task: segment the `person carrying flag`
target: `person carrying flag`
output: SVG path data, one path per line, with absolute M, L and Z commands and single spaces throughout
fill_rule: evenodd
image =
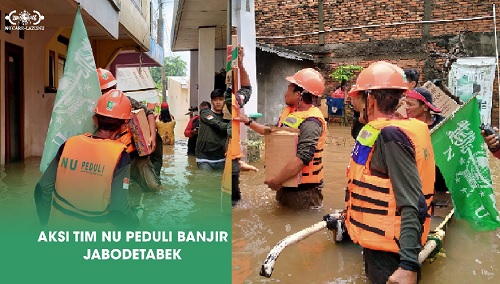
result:
M 98 128 L 95 134 L 88 133 L 71 137 L 63 144 L 36 186 L 34 194 L 37 213 L 41 224 L 45 227 L 64 228 L 81 226 L 76 228 L 82 229 L 92 224 L 90 227 L 106 228 L 110 223 L 118 228 L 136 228 L 139 224 L 138 211 L 134 213 L 130 206 L 129 201 L 130 157 L 125 150 L 126 146 L 116 140 L 122 126 L 126 124 L 130 118 L 131 106 L 127 97 L 120 90 L 111 90 L 100 97 L 95 108 L 94 122 Z

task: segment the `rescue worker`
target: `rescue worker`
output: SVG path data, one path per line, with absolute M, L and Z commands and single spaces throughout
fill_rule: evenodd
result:
M 137 216 L 131 209 L 129 203 L 130 158 L 125 146 L 120 142 L 116 140 L 122 126 L 127 123 L 130 118 L 131 105 L 127 97 L 120 90 L 111 90 L 100 97 L 95 108 L 94 122 L 97 126 L 97 131 L 93 136 L 89 133 L 71 137 L 63 144 L 36 186 L 34 195 L 37 213 L 41 224 L 45 227 L 49 224 L 52 227 L 63 227 L 74 226 L 82 230 L 88 226 L 93 228 L 95 224 L 113 224 L 119 228 L 135 228 L 140 224 Z
M 277 191 L 276 198 L 281 205 L 294 209 L 318 208 L 322 206 L 323 196 L 322 192 L 323 184 L 323 163 L 322 159 L 327 129 L 327 125 L 320 110 L 313 105 L 314 101 L 320 99 L 324 89 L 324 79 L 319 72 L 311 68 L 305 68 L 286 78 L 289 83 L 285 96 L 286 107 L 282 111 L 277 125 L 281 127 L 289 127 L 301 130 L 298 139 L 296 156 L 275 176 L 264 181 L 271 189 Z M 240 115 L 239 120 L 260 134 L 264 134 L 269 127 L 265 126 L 253 121 L 244 115 Z M 282 187 L 283 182 L 301 173 L 301 183 L 296 187 Z
M 154 112 L 146 107 L 136 100 L 128 96 L 133 110 L 143 109 L 147 117 L 150 133 L 150 141 L 148 141 L 148 146 L 152 153 L 146 156 L 139 156 L 134 145 L 129 125 L 125 125 L 119 135 L 118 139 L 127 146 L 127 151 L 130 155 L 131 159 L 131 178 L 138 183 L 144 191 L 150 191 L 159 192 L 161 189 L 160 174 L 162 165 L 163 145 L 161 137 L 156 130 L 156 126 Z M 117 82 L 111 72 L 105 69 L 99 68 L 98 67 L 97 72 L 101 88 L 101 92 L 103 93 L 116 88 Z
M 427 238 L 430 228 L 430 205 L 433 194 L 434 172 L 434 156 L 429 131 L 426 124 L 416 119 L 397 119 L 395 113 L 398 102 L 408 87 L 403 70 L 395 65 L 382 61 L 373 63 L 359 74 L 355 88 L 348 94 L 355 97 L 364 93 L 366 96 L 364 109 L 357 108 L 367 119 L 367 123 L 357 137 L 347 171 L 348 183 L 346 199 L 346 225 L 349 236 L 356 243 L 362 246 L 366 274 L 371 283 L 416 283 L 419 277 L 420 265 L 418 255 Z

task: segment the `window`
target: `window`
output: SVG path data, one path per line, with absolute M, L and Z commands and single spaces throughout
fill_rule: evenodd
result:
M 55 67 L 55 52 L 51 50 L 49 50 L 48 65 L 48 75 L 49 80 L 48 82 L 48 86 L 45 87 L 45 93 L 56 93 L 57 91 L 56 87 L 55 86 Z
M 62 78 L 64 73 L 65 61 L 66 61 L 64 57 L 59 55 L 58 60 L 57 66 L 58 74 L 57 72 L 58 77 L 58 81 L 59 83 Z

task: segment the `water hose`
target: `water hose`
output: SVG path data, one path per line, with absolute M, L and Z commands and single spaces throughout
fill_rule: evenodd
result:
M 261 267 L 259 275 L 269 278 L 271 277 L 276 261 L 282 251 L 288 246 L 296 243 L 326 228 L 329 222 L 324 220 L 293 234 L 288 236 L 277 243 L 275 247 L 270 251 Z M 419 254 L 418 260 L 421 264 L 429 257 L 433 257 L 442 249 L 442 241 L 445 235 L 445 231 L 444 228 L 452 217 L 454 213 L 454 209 L 449 213 L 445 218 L 434 230 L 432 234 L 430 234 L 426 243 Z M 328 216 L 335 220 L 341 216 L 342 211 L 338 211 L 323 218 Z

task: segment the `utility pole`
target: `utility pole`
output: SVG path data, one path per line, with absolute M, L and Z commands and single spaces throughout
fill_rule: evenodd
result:
M 166 2 L 160 2 L 159 0 L 159 11 L 160 9 L 159 19 L 160 27 L 161 31 L 159 36 L 160 38 L 159 43 L 160 41 L 162 45 L 165 49 L 166 47 L 164 43 L 164 34 L 165 32 L 164 27 L 163 8 L 163 4 Z M 163 63 L 161 69 L 161 73 L 162 93 L 162 102 L 166 102 L 167 98 L 166 97 L 166 89 L 167 83 L 166 85 L 165 67 L 165 63 L 164 54 L 162 59 Z

